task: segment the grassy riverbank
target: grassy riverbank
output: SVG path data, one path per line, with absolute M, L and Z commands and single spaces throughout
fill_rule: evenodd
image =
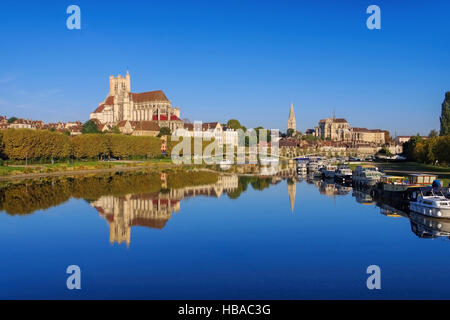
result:
M 133 160 L 115 161 L 76 161 L 64 163 L 44 164 L 16 165 L 0 166 L 0 178 L 4 178 L 26 176 L 35 175 L 50 174 L 54 175 L 60 173 L 67 173 L 83 171 L 87 173 L 92 172 L 96 172 L 104 170 L 109 171 L 137 168 L 144 168 L 153 167 L 157 168 L 161 165 L 165 167 L 172 166 L 171 159 L 166 159 Z

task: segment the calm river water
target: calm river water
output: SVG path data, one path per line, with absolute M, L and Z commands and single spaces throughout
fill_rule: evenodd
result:
M 313 299 L 449 298 L 450 274 L 447 269 L 450 264 L 450 222 L 425 219 L 419 216 L 410 216 L 373 201 L 367 196 L 348 187 L 320 181 L 290 178 L 268 178 L 228 176 L 192 178 L 168 174 L 133 174 L 94 176 L 78 178 L 53 178 L 2 185 L 0 189 L 0 299 L 7 299 Z M 68 290 L 66 267 L 77 264 L 81 270 L 81 290 Z M 381 270 L 381 290 L 367 290 L 367 268 L 377 264 Z

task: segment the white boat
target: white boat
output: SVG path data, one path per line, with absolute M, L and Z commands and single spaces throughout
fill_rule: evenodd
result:
M 352 177 L 353 173 L 349 166 L 345 165 L 339 165 L 335 173 L 335 179 L 338 180 L 344 181 L 348 181 L 352 180 Z
M 445 197 L 441 191 L 436 190 L 432 188 L 424 188 L 413 192 L 412 199 L 410 202 L 410 210 L 421 214 L 427 216 L 439 218 L 450 218 L 450 200 Z
M 323 173 L 325 178 L 334 178 L 335 176 L 335 172 L 337 169 L 338 168 L 334 165 L 326 165 L 324 170 Z
M 379 172 L 377 167 L 368 165 L 364 165 L 366 166 L 357 166 L 355 171 L 352 177 L 353 181 L 356 184 L 369 185 L 374 185 L 377 183 L 376 182 L 380 181 L 383 175 L 381 172 Z

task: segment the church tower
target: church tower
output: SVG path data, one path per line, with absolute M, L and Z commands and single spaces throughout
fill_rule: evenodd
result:
M 288 123 L 288 129 L 294 129 L 292 130 L 296 131 L 296 123 L 293 104 L 292 102 L 291 104 L 289 116 Z
M 109 96 L 122 95 L 123 93 L 127 93 L 131 91 L 130 78 L 129 72 L 127 71 L 126 77 L 121 77 L 123 76 L 119 75 L 115 77 L 111 75 L 110 78 L 110 91 Z

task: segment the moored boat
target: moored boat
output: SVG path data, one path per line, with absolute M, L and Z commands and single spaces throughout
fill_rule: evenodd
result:
M 335 180 L 342 181 L 351 181 L 352 179 L 352 175 L 353 175 L 352 171 L 348 165 L 339 165 L 336 171 L 335 172 Z
M 333 179 L 335 175 L 335 172 L 337 168 L 335 165 L 326 165 L 323 171 L 324 178 L 329 179 Z
M 370 165 L 365 165 L 361 166 L 357 166 L 355 171 L 353 174 L 352 179 L 353 177 L 353 181 L 356 185 L 365 186 L 372 186 L 376 184 L 382 178 L 383 174 L 379 171 L 377 167 Z
M 450 218 L 450 200 L 445 197 L 440 190 L 435 189 L 431 187 L 421 188 L 413 192 L 412 196 L 412 200 L 410 202 L 410 210 L 421 214 L 427 216 L 439 218 Z

